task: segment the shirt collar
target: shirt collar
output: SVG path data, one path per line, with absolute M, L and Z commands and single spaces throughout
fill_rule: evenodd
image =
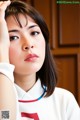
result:
M 18 95 L 18 99 L 21 100 L 28 100 L 35 99 L 39 97 L 43 94 L 44 90 L 41 86 L 41 82 L 39 78 L 37 81 L 31 89 L 27 92 L 25 91 L 20 87 L 16 84 L 15 85 Z

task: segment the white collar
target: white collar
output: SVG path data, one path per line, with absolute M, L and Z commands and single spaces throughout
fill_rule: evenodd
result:
M 18 99 L 21 100 L 31 100 L 39 98 L 42 94 L 43 94 L 44 90 L 41 86 L 41 82 L 39 78 L 37 81 L 31 89 L 27 92 L 26 92 L 20 87 L 16 84 L 15 85 L 18 95 Z

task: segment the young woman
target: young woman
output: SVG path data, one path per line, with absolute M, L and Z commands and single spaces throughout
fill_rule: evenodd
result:
M 18 116 L 18 113 L 18 111 L 21 115 L 21 120 L 71 120 L 79 120 L 79 107 L 74 97 L 69 91 L 59 88 L 56 87 L 57 79 L 57 77 L 55 69 L 55 65 L 53 61 L 52 56 L 50 52 L 49 41 L 49 32 L 46 24 L 42 17 L 34 8 L 27 4 L 18 0 L 15 0 L 10 3 L 10 1 L 4 2 L 0 2 L 1 13 L 0 13 L 2 17 L 0 24 L 2 26 L 1 29 L 1 36 L 0 41 L 1 41 L 0 45 L 2 49 L 0 49 L 1 56 L 1 60 L 0 62 L 2 66 L 3 70 L 1 69 L 0 79 L 5 83 L 0 83 L 0 87 L 3 86 L 1 92 L 3 95 L 3 89 L 5 89 L 6 93 L 10 90 L 10 98 L 9 102 L 12 101 L 12 103 L 8 104 L 7 105 L 7 101 L 5 102 L 7 107 L 13 104 L 15 109 L 17 101 L 15 102 L 14 103 L 15 99 L 17 100 L 16 96 L 16 92 L 17 90 L 18 99 L 18 103 L 19 105 L 16 112 Z M 13 76 L 14 78 L 14 87 L 10 82 L 9 86 L 10 79 L 11 81 Z M 7 85 L 6 89 L 4 87 L 4 85 L 8 84 Z M 7 72 L 6 68 L 9 68 L 8 73 Z M 12 70 L 11 67 L 16 67 Z M 16 119 L 20 120 L 19 116 Z M 3 107 L 3 106 L 0 108 L 2 111 Z M 12 110 L 12 105 L 10 109 L 8 110 Z M 3 20 L 5 24 L 3 26 Z M 6 52 L 6 57 L 4 53 L 4 52 Z M 10 120 L 16 120 L 14 118 Z M 1 95 L 1 100 L 3 99 Z M 8 91 L 7 89 L 8 87 L 9 89 Z M 7 95 L 6 98 L 8 100 Z M 14 116 L 16 116 L 14 112 Z M 5 28 L 5 30 L 2 29 Z M 6 84 L 5 81 L 7 82 Z M 5 97 L 5 92 L 4 95 Z

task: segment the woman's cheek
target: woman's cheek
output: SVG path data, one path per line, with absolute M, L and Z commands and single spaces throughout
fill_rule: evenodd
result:
M 14 61 L 15 61 L 18 54 L 17 55 L 17 50 L 14 48 L 10 47 L 9 51 L 9 55 L 10 63 L 14 63 Z
M 41 50 L 45 52 L 45 40 L 43 39 L 39 45 L 40 49 Z

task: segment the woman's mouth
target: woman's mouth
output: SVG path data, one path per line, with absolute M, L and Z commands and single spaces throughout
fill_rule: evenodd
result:
M 37 59 L 39 57 L 35 54 L 28 54 L 25 59 L 24 61 L 31 62 L 35 62 Z

